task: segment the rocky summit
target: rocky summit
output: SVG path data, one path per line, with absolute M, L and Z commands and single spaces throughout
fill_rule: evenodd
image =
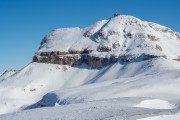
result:
M 49 63 L 72 66 L 77 65 L 84 63 L 92 67 L 102 67 L 118 61 L 127 62 L 136 60 L 137 58 L 150 59 L 156 57 L 162 57 L 167 59 L 171 59 L 175 60 L 180 61 L 180 33 L 175 32 L 171 30 L 171 29 L 155 23 L 143 21 L 139 19 L 132 16 L 122 15 L 117 14 L 107 20 L 103 20 L 83 29 L 79 28 L 70 28 L 56 29 L 52 31 L 43 38 L 41 45 L 38 51 L 34 54 L 33 62 L 45 63 Z

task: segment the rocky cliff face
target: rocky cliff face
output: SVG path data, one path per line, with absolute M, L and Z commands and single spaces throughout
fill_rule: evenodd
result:
M 180 51 L 180 33 L 174 32 L 169 28 L 159 25 L 155 23 L 141 21 L 140 19 L 130 16 L 121 15 L 117 15 L 107 20 L 102 20 L 91 26 L 83 29 L 77 28 L 73 28 L 57 29 L 52 31 L 47 35 L 44 38 L 41 43 L 39 50 L 34 54 L 33 62 L 49 63 L 74 66 L 84 63 L 90 66 L 95 67 L 102 67 L 118 61 L 129 62 L 138 59 L 144 60 L 149 59 L 156 57 L 163 57 L 167 59 L 171 59 L 179 61 Z
M 87 53 L 73 54 L 57 54 L 58 52 L 48 52 L 44 53 L 36 54 L 33 59 L 33 62 L 48 63 L 59 64 L 63 65 L 67 65 L 71 66 L 83 64 L 84 63 L 90 66 L 95 67 L 102 67 L 118 61 L 118 58 L 117 57 L 112 55 L 108 57 L 99 57 L 91 55 Z
M 118 56 L 112 55 L 105 57 L 100 57 L 91 55 L 88 53 L 81 52 L 77 54 L 78 53 L 73 54 L 68 52 L 69 53 L 61 53 L 61 55 L 59 51 L 55 52 L 48 52 L 36 53 L 33 59 L 33 62 L 46 63 L 58 64 L 63 65 L 67 65 L 72 66 L 79 65 L 83 64 L 83 63 L 95 68 L 103 67 L 104 66 L 114 63 L 118 61 L 123 62 L 130 62 L 136 60 L 136 59 L 141 60 L 146 60 L 158 57 L 160 57 L 161 56 L 149 55 L 143 54 L 140 56 L 134 55 L 124 56 L 126 55 Z

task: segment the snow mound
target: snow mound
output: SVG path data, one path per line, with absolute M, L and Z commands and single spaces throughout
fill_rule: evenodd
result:
M 151 117 L 140 119 L 137 120 L 180 120 L 180 113 L 173 115 L 164 115 L 153 117 Z
M 150 109 L 172 109 L 173 108 L 173 104 L 172 106 L 168 101 L 157 99 L 153 99 L 151 100 L 147 100 L 141 101 L 141 103 L 136 105 L 135 107 L 152 108 Z

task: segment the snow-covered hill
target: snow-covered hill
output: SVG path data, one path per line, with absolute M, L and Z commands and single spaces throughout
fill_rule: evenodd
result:
M 120 15 L 112 17 L 108 20 L 104 20 L 84 29 L 76 28 L 57 29 L 49 33 L 43 40 L 40 47 L 35 56 L 34 61 L 19 71 L 0 80 L 0 115 L 0 120 L 35 120 L 33 119 L 44 120 L 49 119 L 55 120 L 59 119 L 68 120 L 91 120 L 95 119 L 120 120 L 146 120 L 159 118 L 161 120 L 162 116 L 168 119 L 180 120 L 180 64 L 179 60 L 180 52 L 180 40 L 179 33 L 173 31 L 166 27 L 153 23 L 143 21 L 131 16 Z

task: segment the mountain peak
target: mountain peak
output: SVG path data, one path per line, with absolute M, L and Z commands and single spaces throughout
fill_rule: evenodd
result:
M 163 57 L 167 59 L 171 59 L 178 60 L 180 59 L 180 53 L 177 51 L 180 51 L 180 34 L 171 30 L 171 29 L 161 25 L 155 23 L 143 21 L 137 18 L 132 16 L 116 14 L 108 20 L 103 20 L 96 23 L 88 27 L 82 29 L 78 28 L 70 28 L 56 29 L 52 31 L 47 35 L 44 38 L 39 49 L 34 58 L 33 62 L 43 62 L 48 63 L 63 64 L 74 65 L 82 63 L 86 63 L 91 66 L 93 65 L 89 64 L 92 60 L 89 59 L 96 59 L 92 62 L 100 62 L 105 60 L 109 64 L 111 63 L 110 60 L 112 58 L 117 61 L 124 56 L 131 56 L 133 60 L 138 57 L 144 55 L 148 55 L 152 56 Z M 72 59 L 68 62 L 67 64 L 67 59 Z M 104 66 L 104 64 L 100 64 L 99 66 Z M 84 55 L 86 57 L 81 57 Z

